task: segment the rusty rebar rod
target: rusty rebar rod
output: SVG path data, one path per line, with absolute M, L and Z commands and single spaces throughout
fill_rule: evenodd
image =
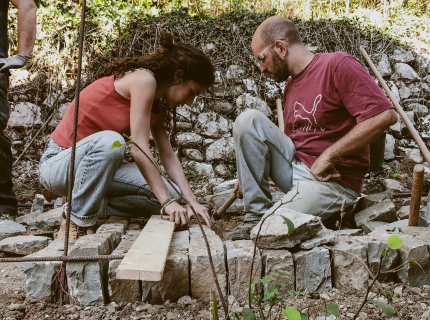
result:
M 22 257 L 0 258 L 0 263 L 3 262 L 33 262 L 54 261 L 72 262 L 75 261 L 91 261 L 106 260 L 110 260 L 123 259 L 125 255 L 106 255 L 84 256 L 66 256 L 56 256 L 36 257 L 32 257 L 26 256 Z

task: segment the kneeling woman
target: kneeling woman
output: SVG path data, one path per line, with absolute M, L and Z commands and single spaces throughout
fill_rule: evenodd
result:
M 127 217 L 145 216 L 158 213 L 163 203 L 167 204 L 164 210 L 175 223 L 185 225 L 193 214 L 190 208 L 184 208 L 177 202 L 180 198 L 149 161 L 135 146 L 131 145 L 131 154 L 138 165 L 123 163 L 125 148 L 122 134 L 131 135 L 136 143 L 153 159 L 149 146 L 149 137 L 151 132 L 160 156 L 161 161 L 168 175 L 179 188 L 182 194 L 210 226 L 208 210 L 198 203 L 187 181 L 180 162 L 173 150 L 168 136 L 171 109 L 182 104 L 191 105 L 196 97 L 214 83 L 214 69 L 209 58 L 200 50 L 186 44 L 174 44 L 171 34 L 163 34 L 160 38 L 161 49 L 144 57 L 122 59 L 110 65 L 100 74 L 96 75 L 97 80 L 81 92 L 78 122 L 74 186 L 72 192 L 72 205 L 70 231 L 70 238 L 75 238 L 91 232 L 91 226 L 95 225 L 98 217 L 107 217 L 113 215 Z M 52 134 L 39 164 L 39 174 L 41 183 L 56 194 L 66 196 L 70 169 L 74 110 L 74 102 L 72 102 L 59 125 Z M 123 146 L 111 149 L 114 141 L 120 141 Z M 60 234 L 66 229 L 64 222 Z M 66 213 L 67 204 L 62 208 Z

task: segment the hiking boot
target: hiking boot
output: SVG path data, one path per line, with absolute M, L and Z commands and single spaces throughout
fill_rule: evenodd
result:
M 95 232 L 89 227 L 81 227 L 77 225 L 72 221 L 70 221 L 69 234 L 69 240 L 76 240 L 88 234 L 92 234 Z M 56 237 L 56 239 L 63 239 L 65 238 L 66 228 L 66 219 L 63 219 L 63 222 L 61 227 Z
M 4 213 L 0 212 L 0 221 L 8 220 L 13 221 L 17 220 L 16 219 L 16 215 L 8 214 L 9 213 Z

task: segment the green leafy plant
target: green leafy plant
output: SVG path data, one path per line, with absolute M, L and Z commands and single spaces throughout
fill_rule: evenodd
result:
M 24 196 L 26 197 L 34 195 L 35 191 L 33 190 L 24 190 L 23 193 Z

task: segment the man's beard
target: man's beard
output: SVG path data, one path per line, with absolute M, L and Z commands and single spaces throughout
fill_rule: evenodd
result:
M 279 56 L 275 51 L 271 49 L 273 65 L 273 72 L 269 72 L 274 80 L 274 81 L 278 82 L 282 82 L 287 80 L 290 76 L 289 70 L 289 66 L 287 62 L 279 57 Z

